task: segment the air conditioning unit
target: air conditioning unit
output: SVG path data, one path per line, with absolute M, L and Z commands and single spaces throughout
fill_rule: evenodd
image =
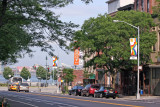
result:
M 156 31 L 156 27 L 152 27 L 152 31 Z
M 158 57 L 157 60 L 157 62 L 160 62 L 160 57 Z

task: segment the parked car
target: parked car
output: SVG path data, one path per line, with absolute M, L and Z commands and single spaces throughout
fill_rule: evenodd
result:
M 28 92 L 29 92 L 29 87 L 28 83 L 19 83 L 17 86 L 17 92 L 23 91 Z
M 16 91 L 17 89 L 17 84 L 19 83 L 10 83 L 8 86 L 8 91 L 14 91 L 12 90 Z
M 69 95 L 75 95 L 75 96 L 79 95 L 80 97 L 81 93 L 81 90 L 85 87 L 81 86 L 77 86 L 79 85 L 75 86 L 70 90 L 69 91 Z
M 93 85 L 89 84 L 84 87 L 86 88 L 83 88 L 81 92 L 81 96 L 85 96 L 83 95 L 88 96 L 92 95 L 93 97 L 95 90 L 97 90 L 101 87 L 97 84 L 91 84 Z
M 107 87 L 101 86 L 100 89 L 95 91 L 94 96 L 95 97 L 101 97 L 99 98 L 106 97 L 107 98 L 112 97 L 114 100 L 116 98 L 117 92 L 118 91 L 116 91 L 111 87 Z

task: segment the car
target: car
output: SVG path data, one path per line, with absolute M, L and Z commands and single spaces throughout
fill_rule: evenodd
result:
M 23 91 L 28 92 L 29 92 L 29 87 L 28 83 L 19 83 L 17 86 L 17 90 L 16 88 L 17 92 Z
M 16 91 L 17 89 L 17 84 L 19 83 L 10 83 L 8 86 L 8 91 Z
M 68 91 L 69 95 L 75 95 L 75 96 L 79 95 L 80 97 L 81 93 L 81 90 L 85 87 L 81 86 L 77 86 L 79 85 L 75 86 L 70 90 L 69 89 L 69 93 Z
M 118 93 L 117 94 L 117 90 L 116 92 L 112 87 L 107 87 L 101 86 L 99 90 L 95 90 L 94 97 L 101 97 L 99 98 L 106 97 L 106 98 L 113 97 L 111 98 L 115 99 Z
M 93 97 L 95 90 L 97 90 L 101 87 L 97 84 L 89 84 L 87 85 L 83 88 L 81 92 L 81 96 L 85 96 L 83 95 L 88 96 L 92 95 Z

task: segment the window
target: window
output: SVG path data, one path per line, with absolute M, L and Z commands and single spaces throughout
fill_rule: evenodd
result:
M 152 48 L 153 52 L 157 51 L 156 50 L 156 48 L 154 44 Z
M 149 1 L 149 0 L 147 0 L 147 12 L 149 12 L 149 7 L 150 9 L 149 4 L 150 6 Z
M 139 0 L 136 0 L 136 10 L 138 10 L 139 2 Z
M 141 0 L 141 6 L 143 12 L 144 10 L 144 0 Z

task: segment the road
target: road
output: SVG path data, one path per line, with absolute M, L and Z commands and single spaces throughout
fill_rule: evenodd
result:
M 1 97 L 4 96 L 7 98 L 9 103 L 10 103 L 11 107 L 160 107 L 160 99 L 156 99 L 140 100 L 122 100 L 117 98 L 117 99 L 96 98 L 90 97 L 72 96 L 67 95 L 51 94 L 34 93 L 28 92 L 30 93 L 20 92 L 20 93 L 12 91 L 11 92 L 7 91 L 0 91 L 0 95 Z

